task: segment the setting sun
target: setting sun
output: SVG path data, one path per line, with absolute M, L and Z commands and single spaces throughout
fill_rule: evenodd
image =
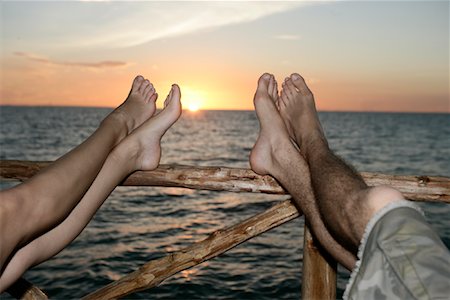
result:
M 448 37 L 449 1 L 355 1 L 276 1 L 261 3 L 257 1 L 211 1 L 199 3 L 192 1 L 179 2 L 169 1 L 70 1 L 62 3 L 51 1 L 1 1 L 0 36 L 0 105 L 117 107 L 129 91 L 131 81 L 138 74 L 148 77 L 154 85 L 160 97 L 157 106 L 161 109 L 171 84 L 177 83 L 181 90 L 181 100 L 186 111 L 207 110 L 254 110 L 253 98 L 258 77 L 265 72 L 271 72 L 280 83 L 291 73 L 300 72 L 315 95 L 317 109 L 333 111 L 363 111 L 450 112 L 449 99 Z M 170 11 L 172 18 L 167 18 L 161 11 Z M 181 24 L 173 19 L 184 19 Z M 122 22 L 124 14 L 128 22 Z
M 199 105 L 195 103 L 190 103 L 192 104 L 189 104 L 187 108 L 188 108 L 189 111 L 194 112 L 198 111 L 200 107 L 199 106 Z
M 206 95 L 204 91 L 192 88 L 188 86 L 183 88 L 182 95 L 182 100 L 183 104 L 189 111 L 194 112 L 195 112 L 202 108 L 202 104 L 205 103 Z

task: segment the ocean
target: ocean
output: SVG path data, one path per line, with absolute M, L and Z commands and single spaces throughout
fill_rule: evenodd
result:
M 53 299 L 68 299 L 79 298 L 133 271 L 146 262 L 183 248 L 208 236 L 211 232 L 237 223 L 268 208 L 288 196 L 205 191 L 176 188 L 141 187 L 118 187 L 99 210 L 89 225 L 74 242 L 54 258 L 28 271 L 24 277 L 42 289 Z M 303 233 L 303 217 L 280 226 L 245 243 L 218 257 L 169 278 L 158 287 L 131 295 L 126 299 L 300 299 Z M 450 114 L 367 113 L 321 112 L 320 117 L 331 148 L 359 171 L 404 175 L 437 175 L 450 177 Z M 221 166 L 249 168 L 248 156 L 258 134 L 258 122 L 254 111 L 184 111 L 180 119 L 163 138 L 161 163 L 206 166 Z M 30 107 L 0 106 L 0 159 L 35 160 L 54 160 L 77 145 L 93 132 L 99 123 L 111 110 L 106 108 Z M 421 203 L 427 218 L 449 249 L 450 247 L 450 205 L 435 203 Z M 342 295 L 350 272 L 338 267 L 338 298 Z M 2 190 L 18 182 L 0 181 Z M 3 293 L 1 299 L 11 299 Z

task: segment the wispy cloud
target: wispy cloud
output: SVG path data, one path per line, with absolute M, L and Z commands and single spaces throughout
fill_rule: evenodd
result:
M 130 63 L 119 61 L 111 61 L 89 62 L 82 62 L 60 61 L 52 60 L 32 53 L 18 52 L 13 53 L 17 56 L 22 57 L 28 60 L 41 63 L 60 66 L 68 66 L 81 67 L 99 69 L 119 67 L 124 67 L 130 65 Z
M 298 35 L 290 34 L 281 34 L 273 37 L 276 39 L 285 40 L 299 40 L 302 38 Z
M 53 6 L 49 3 L 33 8 L 41 23 L 41 27 L 52 31 L 52 39 L 48 40 L 53 46 L 76 47 L 83 48 L 87 47 L 118 48 L 132 47 L 153 41 L 215 28 L 254 21 L 275 14 L 287 11 L 311 4 L 311 1 L 264 2 L 242 1 L 213 1 L 187 2 L 165 1 L 156 2 L 148 1 L 120 2 L 110 1 L 91 1 L 87 2 L 69 2 L 59 6 L 56 14 Z M 48 25 L 45 20 L 53 20 Z M 61 24 L 55 28 L 54 24 Z
M 208 2 L 186 3 L 180 4 L 175 2 L 170 4 L 166 11 L 158 10 L 150 16 L 137 19 L 143 20 L 144 27 L 140 27 L 141 31 L 135 31 L 139 26 L 132 26 L 135 32 L 135 37 L 126 41 L 124 38 L 123 45 L 130 46 L 142 44 L 157 39 L 181 35 L 203 30 L 242 23 L 251 22 L 264 17 L 278 13 L 284 12 L 306 4 L 306 2 Z M 172 17 L 160 17 L 168 14 Z M 147 30 L 147 28 L 152 28 L 152 30 Z

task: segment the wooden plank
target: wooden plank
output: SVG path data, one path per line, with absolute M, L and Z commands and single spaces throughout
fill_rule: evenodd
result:
M 275 205 L 267 210 L 236 225 L 212 233 L 209 237 L 186 248 L 163 257 L 149 262 L 142 266 L 137 270 L 106 286 L 90 294 L 83 298 L 84 300 L 91 299 L 112 299 L 122 297 L 141 290 L 150 288 L 159 285 L 162 281 L 179 272 L 213 258 L 254 237 L 273 228 L 289 221 L 299 216 L 299 212 L 289 199 Z
M 160 165 L 156 170 L 143 172 L 139 171 L 130 175 L 121 185 L 130 186 L 153 186 L 176 187 L 220 191 L 278 194 L 287 194 L 275 179 L 269 176 L 261 176 L 248 169 L 244 169 L 221 167 L 198 167 L 179 165 Z M 405 176 L 370 173 L 360 173 L 369 186 L 384 185 L 389 185 L 401 191 L 407 199 L 416 201 L 439 202 L 450 203 L 450 178 L 431 176 Z M 49 164 L 49 162 L 9 161 L 0 161 L 0 178 L 24 180 L 32 176 Z
M 13 297 L 17 299 L 30 300 L 44 300 L 48 299 L 47 295 L 37 287 L 32 284 L 26 280 L 22 278 L 19 278 L 13 285 L 7 289 L 7 292 Z
M 310 232 L 309 228 L 305 224 L 304 229 L 303 265 L 302 274 L 302 299 L 309 299 L 332 300 L 336 299 L 336 277 L 337 263 L 324 251 L 318 248 Z
M 109 295 L 125 287 L 125 293 L 105 298 L 124 296 L 130 293 L 157 285 L 165 279 L 180 271 L 214 257 L 259 234 L 274 227 L 282 224 L 298 216 L 298 210 L 288 201 L 284 201 L 265 212 L 229 228 L 215 232 L 207 239 L 178 252 L 173 253 L 166 257 L 150 262 L 137 271 L 88 296 L 89 300 L 101 295 Z M 247 169 L 241 169 L 221 167 L 196 167 L 176 165 L 162 165 L 155 170 L 148 172 L 135 172 L 126 179 L 121 185 L 138 186 L 156 186 L 179 187 L 220 191 L 265 193 L 274 194 L 286 194 L 282 187 L 270 176 L 260 176 Z M 445 177 L 419 176 L 402 176 L 371 173 L 362 173 L 363 177 L 369 185 L 389 185 L 400 190 L 409 200 L 440 202 L 450 203 L 450 179 Z M 0 161 L 0 179 L 27 180 L 52 162 L 9 161 Z M 313 241 L 308 239 L 305 243 L 305 270 L 304 278 L 306 289 L 304 297 L 310 295 L 314 299 L 315 292 L 331 288 L 331 284 L 318 281 L 309 282 L 310 276 L 305 274 L 315 269 L 316 261 L 321 259 L 320 253 L 316 251 Z M 13 291 L 14 296 L 19 294 L 26 299 L 47 299 L 44 293 L 21 278 Z M 326 282 L 333 281 L 331 269 L 325 269 L 325 275 Z M 138 283 L 134 282 L 131 291 L 127 279 L 136 279 Z M 327 295 L 332 295 L 333 291 L 326 291 Z

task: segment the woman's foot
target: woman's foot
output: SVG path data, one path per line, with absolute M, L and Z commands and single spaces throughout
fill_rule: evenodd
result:
M 114 119 L 115 121 L 125 125 L 124 137 L 129 134 L 152 116 L 156 110 L 156 106 L 155 102 L 158 96 L 152 83 L 147 79 L 139 75 L 134 80 L 129 94 L 125 101 L 110 114 L 105 120 Z
M 156 115 L 152 117 L 135 130 L 119 144 L 113 152 L 117 155 L 121 155 L 127 157 L 133 163 L 130 167 L 130 173 L 137 170 L 154 170 L 158 165 L 160 160 L 161 152 L 160 142 L 162 137 L 165 133 L 177 120 L 180 117 L 182 109 L 180 100 L 181 96 L 179 86 L 174 84 L 164 103 L 164 109 Z

